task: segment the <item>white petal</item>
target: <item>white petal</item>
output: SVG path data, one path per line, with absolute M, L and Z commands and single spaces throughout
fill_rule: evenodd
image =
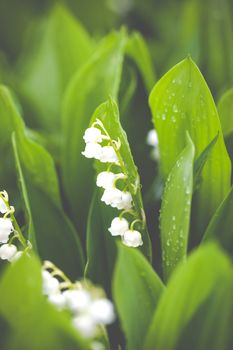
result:
M 103 148 L 97 143 L 87 143 L 85 149 L 82 153 L 86 158 L 91 158 L 100 159 L 101 154 L 101 150 Z
M 108 229 L 112 236 L 115 236 L 122 235 L 129 229 L 129 225 L 128 221 L 124 218 L 121 218 L 117 217 L 113 219 L 111 223 L 111 227 Z
M 17 251 L 17 247 L 15 245 L 11 244 L 3 244 L 0 248 L 0 258 L 3 260 L 8 260 L 10 261 L 16 253 Z
M 47 295 L 56 294 L 59 292 L 59 281 L 48 272 L 49 271 L 43 270 L 42 273 L 42 280 L 43 294 Z
M 149 131 L 147 135 L 147 144 L 151 146 L 157 146 L 158 144 L 158 136 L 156 130 L 153 129 Z
M 53 304 L 53 305 L 57 307 L 58 310 L 60 310 L 64 309 L 65 305 L 65 298 L 63 294 L 64 293 L 58 293 L 54 294 L 50 294 L 48 297 L 49 302 Z
M 7 218 L 0 218 L 0 243 L 6 243 L 8 241 L 9 237 L 9 236 L 13 230 L 13 227 L 11 219 Z
M 99 173 L 97 177 L 96 185 L 99 187 L 103 187 L 104 189 L 111 188 L 113 187 L 115 179 L 116 179 L 116 175 L 114 173 L 106 171 Z
M 96 324 L 90 314 L 81 314 L 73 319 L 72 322 L 74 327 L 85 337 L 92 337 L 95 335 L 96 331 Z
M 102 137 L 100 129 L 93 127 L 89 127 L 91 128 L 86 129 L 85 133 L 83 137 L 86 143 L 93 143 L 100 142 L 102 141 Z
M 143 243 L 141 233 L 135 230 L 127 230 L 122 237 L 122 241 L 126 246 L 133 247 L 137 247 L 142 245 Z
M 113 147 L 111 146 L 104 146 L 103 148 L 102 146 L 102 151 L 100 157 L 100 161 L 104 163 L 106 163 L 106 162 L 119 164 L 119 161 L 116 153 Z
M 8 210 L 8 209 L 5 203 L 1 197 L 0 200 L 0 213 L 5 214 Z
M 107 299 L 96 299 L 98 300 L 94 300 L 90 308 L 90 311 L 89 311 L 93 318 L 97 323 L 109 324 L 113 322 L 115 318 L 115 315 L 113 306 L 112 302 Z
M 105 202 L 105 204 L 110 205 L 114 207 L 115 206 L 119 203 L 121 202 L 122 198 L 122 191 L 119 190 L 115 188 L 111 188 L 113 189 L 106 189 L 103 194 L 101 198 L 101 201 Z
M 91 298 L 90 293 L 84 290 L 68 290 L 63 293 L 66 301 L 66 305 L 71 311 L 76 312 L 81 312 L 88 308 L 91 302 Z

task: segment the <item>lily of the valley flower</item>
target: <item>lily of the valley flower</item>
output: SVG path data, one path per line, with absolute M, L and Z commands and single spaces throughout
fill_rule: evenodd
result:
M 120 191 L 119 189 L 115 188 L 111 188 L 105 190 L 101 198 L 101 201 L 105 202 L 106 205 L 109 205 L 120 210 L 123 209 L 130 209 L 132 206 L 132 197 L 130 193 L 128 192 Z
M 101 156 L 102 148 L 98 143 L 87 143 L 85 149 L 82 153 L 86 158 L 93 158 L 99 160 Z
M 128 221 L 124 218 L 117 217 L 113 219 L 111 223 L 111 227 L 108 229 L 112 236 L 121 236 L 129 229 L 129 225 Z
M 142 237 L 140 232 L 135 230 L 128 230 L 123 234 L 122 238 L 122 242 L 127 246 L 130 247 L 137 247 L 142 245 L 143 244 Z
M 17 247 L 15 245 L 11 244 L 3 244 L 0 248 L 0 257 L 3 261 L 4 260 L 12 261 L 13 258 L 17 252 Z
M 122 173 L 115 174 L 109 171 L 104 171 L 100 173 L 99 173 L 97 177 L 96 184 L 99 187 L 101 187 L 105 189 L 110 189 L 114 187 L 116 180 L 120 179 L 124 179 L 125 177 L 126 176 Z
M 104 163 L 110 163 L 119 164 L 119 160 L 117 155 L 113 147 L 111 146 L 103 146 L 102 149 L 101 154 L 99 160 Z
M 9 237 L 9 236 L 13 231 L 14 230 L 11 219 L 9 218 L 0 218 L 0 243 L 6 243 L 8 241 Z
M 85 290 L 68 290 L 63 293 L 66 302 L 66 306 L 73 312 L 82 312 L 88 308 L 90 306 L 91 302 L 91 296 L 89 292 Z
M 158 161 L 160 159 L 159 144 L 158 137 L 157 133 L 155 129 L 153 129 L 148 132 L 146 140 L 148 145 L 153 147 L 151 153 L 151 158 L 156 161 Z
M 48 295 L 55 294 L 59 293 L 60 289 L 59 288 L 59 280 L 58 282 L 57 278 L 53 277 L 48 271 L 44 270 L 42 272 L 42 282 L 43 294 Z
M 93 127 L 89 127 L 91 128 L 86 129 L 85 133 L 83 137 L 85 143 L 95 143 L 102 142 L 103 136 L 101 133 L 100 129 Z

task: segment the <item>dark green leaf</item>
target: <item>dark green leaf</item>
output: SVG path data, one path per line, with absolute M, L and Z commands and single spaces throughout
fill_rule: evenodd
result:
M 126 247 L 119 243 L 118 250 L 118 257 L 114 275 L 113 286 L 113 291 L 114 299 L 121 322 L 127 341 L 127 350 L 141 350 L 145 338 L 146 332 L 150 324 L 152 317 L 164 288 L 161 280 L 141 253 L 131 248 Z
M 124 31 L 118 33 L 114 32 L 106 38 L 100 44 L 91 58 L 81 70 L 74 77 L 69 86 L 65 96 L 63 112 L 63 128 L 64 132 L 63 161 L 62 167 L 63 173 L 63 180 L 71 210 L 75 221 L 84 230 L 87 218 L 87 211 L 90 203 L 92 192 L 92 177 L 91 164 L 85 160 L 81 153 L 84 148 L 83 136 L 85 131 L 89 124 L 91 116 L 98 105 L 106 100 L 110 94 L 117 97 L 121 74 L 122 64 L 126 39 Z M 85 180 L 85 186 L 82 185 Z

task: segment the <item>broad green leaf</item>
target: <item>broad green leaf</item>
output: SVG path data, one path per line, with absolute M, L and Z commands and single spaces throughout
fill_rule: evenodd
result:
M 118 257 L 114 274 L 113 287 L 113 291 L 114 299 L 121 323 L 123 329 L 126 337 L 128 350 L 141 350 L 147 330 L 151 322 L 152 317 L 158 303 L 160 296 L 164 292 L 164 287 L 160 279 L 148 262 L 141 253 L 131 248 L 126 247 L 119 243 L 118 250 Z
M 160 219 L 161 240 L 162 246 L 163 274 L 166 281 L 178 264 L 186 260 L 189 234 L 190 217 L 193 188 L 193 164 L 195 152 L 194 146 L 192 140 L 187 133 L 187 145 L 181 153 L 167 178 L 163 195 L 162 200 Z
M 232 256 L 233 252 L 233 218 L 232 214 L 233 206 L 233 187 L 229 193 L 214 214 L 207 228 L 204 236 L 202 241 L 217 240 Z
M 96 190 L 93 196 L 92 202 L 90 208 L 88 217 L 87 232 L 87 239 L 86 243 L 87 247 L 87 265 L 85 271 L 85 276 L 95 283 L 102 285 L 108 294 L 112 293 L 111 292 L 111 284 L 116 254 L 116 247 L 115 242 L 113 238 L 109 233 L 108 228 L 110 227 L 111 219 L 113 219 L 113 214 L 111 208 L 106 207 L 100 200 L 102 194 L 100 190 Z
M 208 244 L 198 248 L 189 258 L 185 264 L 180 265 L 173 275 L 168 285 L 167 289 L 163 294 L 159 302 L 149 329 L 143 349 L 148 350 L 170 350 L 175 349 L 178 342 L 183 333 L 185 328 L 194 318 L 197 313 L 215 290 L 216 286 L 232 273 L 232 267 L 230 262 L 216 244 Z M 190 343 L 189 349 L 198 349 Z M 200 336 L 196 332 L 196 337 Z M 192 330 L 194 335 L 195 329 Z
M 218 134 L 206 147 L 195 161 L 194 166 L 194 192 L 198 187 L 202 180 L 202 171 L 205 164 L 208 159 L 215 144 L 218 138 Z
M 174 67 L 162 77 L 152 90 L 149 101 L 153 116 L 153 120 L 158 133 L 161 157 L 161 171 L 165 180 L 179 154 L 185 146 L 185 132 L 188 131 L 194 143 L 196 152 L 197 159 L 204 149 L 219 132 L 219 136 L 209 158 L 204 166 L 202 176 L 202 182 L 196 195 L 195 205 L 198 229 L 197 236 L 201 235 L 209 220 L 218 206 L 225 196 L 230 187 L 231 166 L 224 142 L 219 119 L 213 99 L 206 83 L 199 70 L 189 56 Z
M 29 257 L 24 255 L 21 259 L 7 268 L 0 281 L 0 296 L 1 300 L 0 309 L 0 314 L 7 323 L 10 328 L 10 335 L 7 334 L 4 340 L 8 350 L 19 349 L 29 350 L 30 349 L 40 350 L 42 349 L 46 350 L 55 349 L 59 350 L 68 349 L 89 349 L 88 345 L 81 339 L 75 330 L 71 325 L 71 320 L 65 313 L 57 311 L 47 302 L 45 296 L 42 295 L 42 288 L 41 267 L 37 259 L 33 257 Z
M 117 172 L 122 172 L 127 175 L 125 183 L 128 191 L 132 194 L 134 215 L 131 218 L 132 222 L 135 219 L 140 220 L 140 223 L 138 224 L 138 228 L 142 235 L 143 243 L 142 247 L 140 247 L 146 257 L 151 261 L 151 244 L 147 228 L 145 215 L 143 205 L 141 194 L 140 181 L 139 175 L 132 156 L 126 134 L 122 127 L 120 123 L 119 112 L 118 107 L 115 101 L 111 98 L 109 98 L 108 101 L 100 105 L 96 110 L 93 115 L 91 119 L 91 124 L 95 122 L 96 120 L 100 120 L 112 140 L 120 140 L 120 146 L 118 159 L 120 155 L 120 165 L 116 171 Z M 96 166 L 97 172 L 107 170 L 108 166 L 97 161 Z M 109 222 L 110 227 L 111 222 Z
M 154 84 L 156 80 L 156 77 L 155 72 L 150 54 L 147 46 L 142 36 L 139 32 L 133 32 L 129 38 L 127 44 L 126 49 L 126 53 L 134 60 L 137 65 L 139 70 L 141 73 L 146 87 L 148 92 L 150 91 Z
M 208 349 L 215 350 L 232 350 L 232 334 L 233 301 L 232 297 L 233 287 L 233 272 L 232 269 L 221 278 L 206 301 L 201 306 L 191 321 L 184 329 L 180 338 L 174 350 L 187 350 L 185 349 L 194 350 L 204 350 Z
M 224 93 L 219 101 L 218 106 L 218 110 L 220 118 L 222 129 L 224 136 L 225 137 L 230 135 L 233 131 L 233 88 L 231 88 Z
M 83 260 L 81 248 L 77 233 L 65 215 L 63 211 L 61 203 L 57 176 L 53 160 L 49 154 L 45 149 L 28 138 L 25 133 L 25 128 L 22 120 L 13 102 L 9 91 L 4 87 L 0 87 L 0 120 L 7 125 L 6 130 L 6 142 L 10 147 L 11 141 L 11 133 L 14 132 L 13 145 L 14 154 L 18 176 L 27 216 L 26 220 L 28 225 L 26 234 L 36 250 L 37 247 L 40 256 L 45 259 L 50 259 L 59 264 L 68 273 L 75 277 L 83 272 Z M 11 151 L 10 157 L 14 158 Z
M 60 111 L 62 95 L 69 81 L 78 68 L 88 59 L 93 50 L 93 46 L 89 36 L 81 25 L 65 8 L 60 5 L 56 5 L 50 14 L 44 26 L 44 31 L 38 47 L 28 62 L 27 59 L 22 60 L 22 80 L 20 83 L 21 92 L 32 110 L 36 115 L 35 126 L 49 131 L 54 132 L 60 124 Z
M 90 203 L 92 192 L 91 180 L 92 178 L 91 164 L 85 160 L 81 153 L 84 148 L 83 136 L 85 131 L 89 124 L 91 116 L 100 103 L 104 102 L 111 93 L 116 99 L 118 92 L 119 86 L 126 39 L 124 31 L 112 33 L 102 41 L 91 58 L 82 69 L 80 69 L 71 82 L 65 94 L 63 113 L 63 123 L 64 139 L 63 152 L 62 175 L 67 197 L 75 222 L 84 230 L 86 224 L 87 212 Z M 82 185 L 85 180 L 85 186 Z

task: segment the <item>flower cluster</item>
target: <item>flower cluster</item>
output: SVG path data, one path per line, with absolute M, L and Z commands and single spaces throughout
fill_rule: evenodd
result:
M 42 271 L 43 294 L 47 296 L 49 301 L 60 310 L 67 310 L 71 313 L 73 326 L 85 337 L 92 338 L 98 335 L 98 331 L 101 332 L 101 326 L 110 324 L 115 320 L 115 315 L 113 305 L 110 300 L 106 298 L 102 289 L 95 287 L 89 282 L 78 282 L 72 283 L 65 274 L 52 263 L 48 261 L 45 261 Z
M 83 138 L 86 144 L 85 150 L 81 153 L 86 157 L 96 159 L 103 163 L 109 163 L 108 169 L 99 173 L 96 181 L 96 185 L 104 189 L 101 199 L 105 204 L 117 209 L 123 211 L 119 216 L 113 219 L 109 231 L 114 236 L 120 236 L 124 244 L 130 247 L 137 247 L 143 244 L 141 233 L 133 229 L 134 223 L 141 220 L 134 220 L 129 226 L 129 222 L 121 216 L 128 213 L 133 213 L 133 200 L 131 192 L 126 189 L 130 187 L 127 184 L 127 176 L 124 165 L 119 152 L 121 145 L 120 141 L 112 140 L 101 121 L 97 119 L 95 123 L 91 127 L 86 130 Z M 116 187 L 116 183 L 120 180 L 123 181 L 125 185 L 123 191 Z M 121 170 L 113 172 L 109 170 L 113 165 L 115 170 L 117 167 Z M 106 142 L 106 146 L 102 144 Z
M 153 129 L 148 132 L 146 141 L 149 146 L 153 147 L 151 153 L 151 158 L 156 161 L 159 161 L 160 157 L 159 148 L 158 140 L 158 136 L 156 131 L 157 130 Z
M 16 260 L 22 255 L 23 251 L 18 251 L 16 245 L 12 244 L 13 240 L 17 238 L 20 242 L 20 236 L 18 231 L 14 228 L 12 220 L 12 216 L 14 212 L 14 207 L 8 204 L 9 199 L 6 191 L 2 191 L 0 194 L 0 213 L 4 215 L 0 219 L 0 259 L 7 260 L 11 262 Z

